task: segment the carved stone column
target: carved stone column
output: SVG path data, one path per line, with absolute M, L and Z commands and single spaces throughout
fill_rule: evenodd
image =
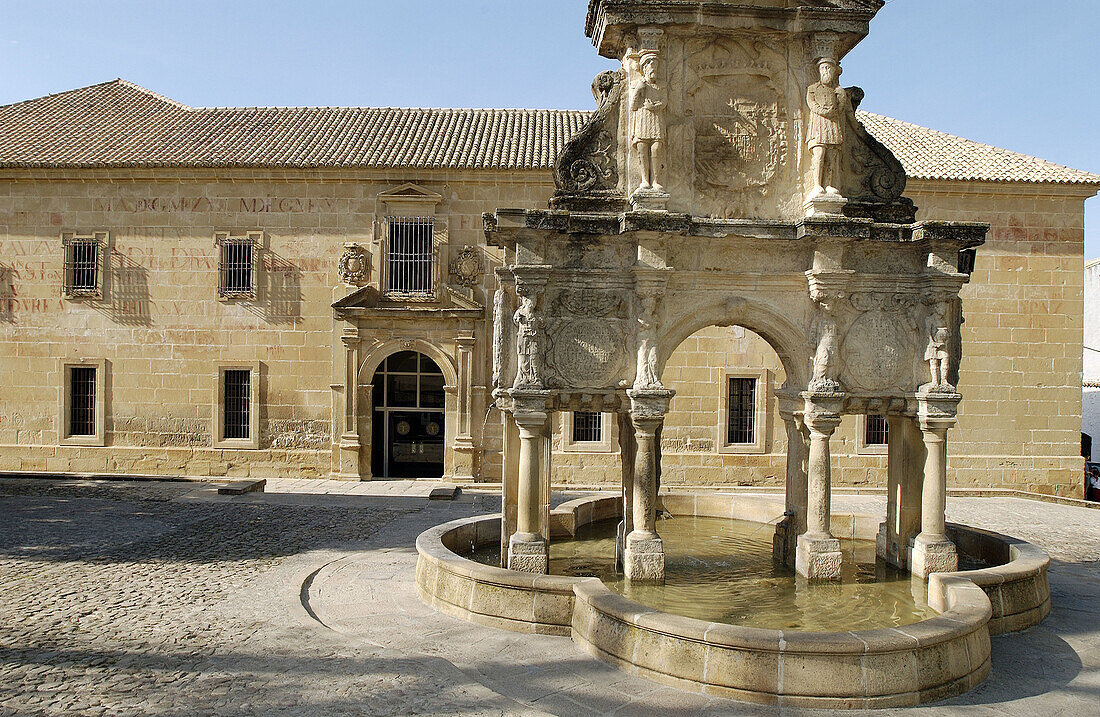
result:
M 541 452 L 548 415 L 544 409 L 547 392 L 532 392 L 521 404 L 518 399 L 513 415 L 519 431 L 517 530 L 510 538 L 508 549 L 508 569 L 531 573 L 544 574 L 548 573 L 548 540 L 540 532 L 542 471 L 544 464 Z
M 773 542 L 773 558 L 778 562 L 793 567 L 795 560 L 795 550 L 797 537 L 806 531 L 807 495 L 806 448 L 805 427 L 802 413 L 795 411 L 788 400 L 780 399 L 780 415 L 785 425 L 787 441 L 785 517 L 777 526 Z
M 632 390 L 627 392 L 632 402 L 631 418 L 634 427 L 636 447 L 633 475 L 632 506 L 632 529 L 626 537 L 624 555 L 624 572 L 627 580 L 633 582 L 659 582 L 664 580 L 664 557 L 663 544 L 656 530 L 657 487 L 660 455 L 656 438 L 674 392 L 669 390 L 636 391 Z
M 616 568 L 622 571 L 625 558 L 626 537 L 632 528 L 634 473 L 637 448 L 634 428 L 629 413 L 617 413 L 619 443 L 621 467 L 621 494 L 623 510 L 623 519 L 617 528 L 616 545 Z
M 892 415 L 887 417 L 888 431 L 887 515 L 885 523 L 881 524 L 877 541 L 877 553 L 880 558 L 899 568 L 908 568 L 908 545 L 920 530 L 921 504 L 924 464 L 924 449 L 919 427 L 912 417 Z
M 344 402 L 343 411 L 343 428 L 339 442 L 339 479 L 360 480 L 362 475 L 361 439 L 359 434 L 358 425 L 360 409 L 360 391 L 358 383 L 358 375 L 360 364 L 360 337 L 357 330 L 350 330 L 341 335 L 345 350 Z
M 913 575 L 924 578 L 935 572 L 954 572 L 958 566 L 956 546 L 947 538 L 945 526 L 946 491 L 946 466 L 947 430 L 956 424 L 953 406 L 945 411 L 941 401 L 922 400 L 920 426 L 925 448 L 925 457 L 921 506 L 921 533 L 913 540 L 909 556 L 910 571 Z
M 453 480 L 473 482 L 477 456 L 472 431 L 472 390 L 473 378 L 472 356 L 475 344 L 474 335 L 461 335 L 456 340 L 456 352 L 458 373 L 456 391 L 457 426 L 453 445 L 454 460 Z
M 831 464 L 830 439 L 840 422 L 838 399 L 837 406 L 824 409 L 808 404 L 805 419 L 810 432 L 807 466 L 807 531 L 798 537 L 796 551 L 796 572 L 809 579 L 824 580 L 840 579 L 842 557 L 838 540 L 831 535 Z

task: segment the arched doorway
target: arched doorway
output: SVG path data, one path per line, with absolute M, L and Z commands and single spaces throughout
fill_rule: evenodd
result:
M 437 364 L 426 355 L 412 351 L 402 351 L 389 356 L 379 366 L 372 379 L 373 417 L 372 474 L 377 478 L 440 478 L 444 471 L 445 397 L 443 373 Z

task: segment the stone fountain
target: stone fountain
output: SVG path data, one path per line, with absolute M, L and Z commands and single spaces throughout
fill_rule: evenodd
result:
M 880 0 L 591 0 L 585 30 L 601 55 L 621 62 L 621 69 L 599 74 L 592 86 L 598 110 L 562 150 L 553 169 L 557 190 L 547 210 L 501 209 L 485 216 L 486 240 L 504 251 L 494 303 L 494 397 L 505 421 L 503 516 L 457 521 L 421 535 L 417 582 L 423 599 L 466 619 L 514 630 L 570 635 L 591 654 L 653 679 L 741 699 L 820 707 L 869 707 L 920 703 L 967 691 L 989 673 L 989 635 L 1037 624 L 1050 611 L 1045 555 L 1030 545 L 945 523 L 947 435 L 956 422 L 962 313 L 960 298 L 988 226 L 915 219 L 917 208 L 904 195 L 906 175 L 899 161 L 862 126 L 855 113 L 865 93 L 839 83 L 844 56 L 867 34 Z M 677 515 L 766 520 L 782 512 L 773 540 L 772 556 L 810 584 L 828 585 L 842 577 L 841 537 L 877 541 L 877 557 L 928 582 L 928 603 L 943 615 L 901 629 L 830 633 L 804 633 L 723 625 L 666 614 L 613 594 L 598 580 L 549 575 L 550 540 L 602 519 L 617 519 L 616 560 L 628 585 L 658 584 L 665 579 L 665 550 L 656 519 L 659 508 Z M 785 499 L 781 506 L 750 497 L 659 495 L 662 425 L 675 392 L 661 381 L 665 363 L 681 341 L 713 325 L 746 327 L 775 348 L 787 378 L 778 396 L 788 444 Z M 622 492 L 550 511 L 550 417 L 560 411 L 612 411 L 619 416 Z M 886 518 L 832 514 L 830 440 L 844 414 L 882 414 L 889 421 Z M 504 568 L 478 564 L 466 557 L 486 543 L 497 543 Z M 960 549 L 989 568 L 957 573 Z

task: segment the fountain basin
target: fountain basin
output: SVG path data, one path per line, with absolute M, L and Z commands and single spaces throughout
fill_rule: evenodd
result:
M 500 516 L 485 516 L 454 521 L 426 531 L 418 537 L 417 587 L 421 598 L 443 612 L 481 624 L 521 632 L 571 636 L 581 649 L 629 672 L 674 686 L 747 701 L 807 707 L 850 708 L 901 706 L 934 701 L 965 692 L 984 680 L 990 669 L 989 635 L 1024 629 L 1039 623 L 1050 611 L 1047 555 L 1033 545 L 1001 535 L 956 524 L 948 529 L 960 552 L 991 566 L 977 570 L 932 575 L 928 584 L 928 603 L 941 615 L 899 628 L 832 633 L 763 629 L 709 622 L 662 612 L 614 593 L 598 579 L 525 574 L 482 564 L 466 557 L 478 547 L 500 542 Z M 662 495 L 662 508 L 676 516 L 731 518 L 764 523 L 783 512 L 782 500 L 752 495 Z M 551 513 L 552 540 L 570 537 L 583 525 L 618 516 L 621 501 L 617 495 L 601 495 L 564 503 Z M 834 536 L 873 541 L 881 520 L 872 516 L 835 514 L 832 523 Z

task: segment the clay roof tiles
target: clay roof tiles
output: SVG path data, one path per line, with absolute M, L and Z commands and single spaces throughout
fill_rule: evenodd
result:
M 591 112 L 563 110 L 341 108 L 321 107 L 191 108 L 123 80 L 114 81 L 0 107 L 0 168 L 184 167 L 492 169 L 509 170 L 547 170 L 568 138 L 579 130 Z M 859 115 L 869 130 L 898 156 L 910 177 L 945 180 L 1059 183 L 1100 185 L 1100 176 L 863 111 Z

